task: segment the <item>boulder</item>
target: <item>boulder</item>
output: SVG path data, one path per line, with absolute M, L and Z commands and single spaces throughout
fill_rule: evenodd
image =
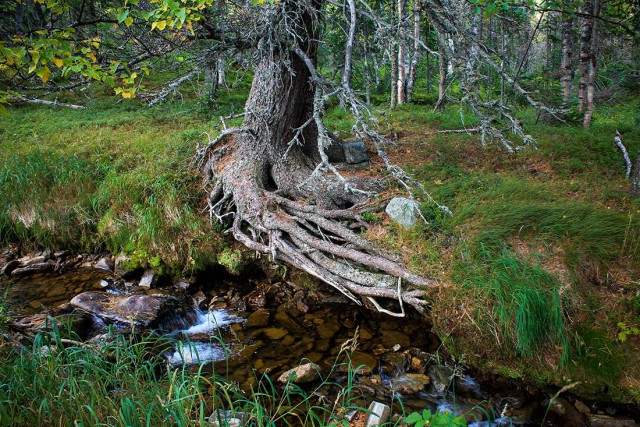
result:
M 136 295 L 130 296 L 109 294 L 105 292 L 100 292 L 91 291 L 81 293 L 73 298 L 70 303 L 73 306 L 86 311 L 106 320 L 128 324 L 132 323 L 140 326 L 147 327 L 157 324 L 166 307 L 166 303 L 164 299 L 147 295 Z
M 636 427 L 639 425 L 632 419 L 628 419 L 616 418 L 604 415 L 589 414 L 587 416 L 591 427 Z
M 410 395 L 417 394 L 424 390 L 425 386 L 429 384 L 430 380 L 429 376 L 422 374 L 403 374 L 390 380 L 390 388 L 396 392 L 402 394 L 408 394 Z
M 95 264 L 95 268 L 102 270 L 109 271 L 113 270 L 114 266 L 114 262 L 109 258 L 105 257 L 103 257 Z
M 32 274 L 45 272 L 51 270 L 53 263 L 49 261 L 33 264 L 23 267 L 16 268 L 11 272 L 12 276 L 16 276 Z
M 140 281 L 138 286 L 142 287 L 149 288 L 153 287 L 155 285 L 157 281 L 157 276 L 153 270 L 152 269 L 148 269 L 146 270 L 145 270 L 143 275 Z
M 278 378 L 278 382 L 283 383 L 283 384 L 289 382 L 297 384 L 310 382 L 314 381 L 320 377 L 320 367 L 314 363 L 307 363 L 286 371 Z
M 414 200 L 401 197 L 393 198 L 386 207 L 385 211 L 393 221 L 406 228 L 412 228 L 420 214 L 420 203 Z
M 366 152 L 366 148 L 364 142 L 352 142 L 344 144 L 344 151 L 346 162 L 352 164 L 356 164 L 364 162 L 370 160 Z
M 20 266 L 20 263 L 16 260 L 12 260 L 7 262 L 0 270 L 0 275 L 7 275 L 11 274 L 14 270 Z

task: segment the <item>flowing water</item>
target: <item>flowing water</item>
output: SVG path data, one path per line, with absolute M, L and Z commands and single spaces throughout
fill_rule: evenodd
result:
M 362 393 L 359 403 L 366 407 L 372 400 L 394 405 L 398 412 L 400 400 L 407 411 L 427 409 L 434 411 L 443 410 L 466 415 L 469 421 L 478 420 L 474 425 L 487 426 L 487 414 L 493 425 L 538 425 L 547 412 L 543 399 L 549 395 L 531 390 L 516 382 L 498 377 L 488 377 L 479 382 L 457 365 L 448 363 L 441 358 L 440 343 L 421 318 L 398 319 L 359 308 L 351 304 L 330 302 L 307 305 L 281 291 L 275 303 L 248 308 L 246 302 L 255 299 L 248 287 L 232 283 L 208 280 L 193 288 L 205 292 L 209 302 L 207 310 L 197 310 L 196 321 L 166 333 L 178 339 L 175 348 L 164 355 L 170 364 L 206 365 L 215 373 L 239 384 L 244 391 L 251 391 L 268 375 L 274 381 L 284 372 L 303 363 L 314 362 L 333 385 L 324 385 L 314 392 L 329 398 L 339 392 L 338 384 L 344 384 L 351 374 Z M 42 311 L 68 301 L 80 292 L 102 289 L 106 292 L 144 293 L 173 292 L 135 288 L 103 287 L 110 282 L 109 273 L 93 269 L 82 269 L 62 275 L 30 276 L 8 286 L 7 303 L 14 314 L 25 315 Z M 166 324 L 185 325 L 182 315 L 176 315 L 176 319 L 169 319 Z M 512 419 L 501 418 L 502 415 L 512 415 Z M 518 415 L 529 423 L 519 421 Z

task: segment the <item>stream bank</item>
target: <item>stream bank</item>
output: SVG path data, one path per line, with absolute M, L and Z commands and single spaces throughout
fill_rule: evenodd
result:
M 38 255 L 52 258 L 52 265 L 63 265 L 63 273 L 44 272 L 31 274 L 21 273 L 9 281 L 3 280 L 3 287 L 8 285 L 6 306 L 22 320 L 9 323 L 14 329 L 33 330 L 43 326 L 48 314 L 70 324 L 82 342 L 98 342 L 114 325 L 118 333 L 131 333 L 132 328 L 152 329 L 176 339 L 175 347 L 157 353 L 174 366 L 185 364 L 223 376 L 248 394 L 270 378 L 274 380 L 300 365 L 315 364 L 319 375 L 304 386 L 326 403 L 338 396 L 345 384 L 353 382 L 358 391 L 357 404 L 363 408 L 376 401 L 388 404 L 396 415 L 426 408 L 433 411 L 446 410 L 463 416 L 468 423 L 500 420 L 518 425 L 635 425 L 633 408 L 600 402 L 584 401 L 566 393 L 553 399 L 554 391 L 543 391 L 514 380 L 476 372 L 449 358 L 424 318 L 412 312 L 404 319 L 396 319 L 355 306 L 342 297 L 267 278 L 261 270 L 238 278 L 220 270 L 213 270 L 185 280 L 171 280 L 142 271 L 117 274 L 109 257 L 79 257 L 61 253 Z M 26 257 L 20 264 L 43 264 L 38 257 Z M 55 261 L 64 259 L 73 261 L 66 264 Z M 140 307 L 155 308 L 143 313 Z

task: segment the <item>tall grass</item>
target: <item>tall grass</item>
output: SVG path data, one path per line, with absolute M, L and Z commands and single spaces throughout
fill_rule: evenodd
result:
M 201 214 L 205 198 L 197 168 L 190 167 L 196 144 L 206 138 L 203 134 L 210 126 L 199 118 L 175 118 L 182 111 L 172 106 L 148 110 L 103 101 L 97 109 L 77 111 L 28 107 L 12 110 L 9 115 L 1 118 L 0 135 L 0 206 L 0 245 L 18 241 L 26 246 L 62 248 L 93 252 L 106 248 L 115 253 L 123 251 L 133 256 L 137 263 L 148 264 L 152 258 L 171 268 L 201 269 L 215 262 L 216 250 L 221 244 L 221 239 Z
M 490 250 L 483 247 L 472 261 L 461 266 L 458 275 L 464 286 L 476 300 L 471 304 L 476 310 L 480 326 L 487 335 L 495 335 L 498 339 L 497 345 L 502 345 L 506 349 L 525 356 L 534 356 L 546 346 L 559 344 L 563 349 L 563 361 L 568 357 L 569 342 L 565 324 L 563 301 L 557 279 L 538 266 L 529 264 L 506 249 L 499 251 Z
M 120 426 L 176 426 L 207 425 L 210 415 L 214 413 L 222 420 L 232 417 L 244 418 L 250 426 L 314 426 L 341 425 L 343 415 L 352 410 L 363 409 L 355 403 L 361 393 L 354 384 L 355 371 L 360 367 L 353 368 L 348 361 L 347 384 L 342 386 L 325 379 L 308 391 L 291 382 L 282 385 L 276 384 L 265 374 L 247 394 L 235 384 L 218 375 L 213 367 L 204 363 L 194 367 L 169 367 L 159 355 L 175 343 L 167 339 L 149 334 L 125 336 L 114 335 L 102 345 L 84 344 L 68 340 L 75 337 L 54 322 L 48 332 L 42 332 L 36 335 L 31 346 L 18 350 L 0 348 L 0 424 L 10 426 L 53 425 Z M 339 390 L 337 399 L 319 398 L 329 386 Z M 324 378 L 330 378 L 341 364 L 337 360 L 348 350 L 343 347 L 332 368 Z

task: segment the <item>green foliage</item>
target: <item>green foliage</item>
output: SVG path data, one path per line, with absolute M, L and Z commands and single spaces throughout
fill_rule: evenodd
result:
M 204 193 L 200 187 L 199 171 L 188 167 L 195 146 L 207 124 L 191 119 L 174 120 L 184 112 L 172 106 L 132 114 L 129 107 L 104 101 L 95 111 L 76 111 L 35 107 L 26 107 L 0 119 L 4 123 L 0 127 L 0 165 L 0 202 L 5 207 L 0 213 L 0 241 L 4 244 L 15 240 L 28 245 L 37 245 L 86 251 L 95 251 L 106 246 L 111 252 L 126 252 L 142 265 L 149 265 L 154 258 L 161 259 L 163 265 L 173 268 L 200 269 L 215 263 L 215 249 L 221 242 L 220 237 L 200 214 Z
M 506 248 L 500 251 L 490 250 L 482 245 L 474 259 L 460 266 L 459 275 L 465 286 L 478 297 L 477 312 L 479 324 L 486 328 L 497 327 L 507 346 L 512 348 L 516 353 L 526 356 L 534 356 L 542 345 L 559 344 L 564 349 L 563 356 L 566 361 L 568 354 L 569 340 L 565 329 L 563 301 L 560 292 L 560 286 L 557 279 L 537 265 L 532 265 L 518 258 Z
M 410 425 L 414 425 L 414 427 L 422 427 L 426 426 L 437 427 L 463 427 L 467 425 L 465 418 L 462 416 L 456 416 L 446 411 L 436 413 L 432 414 L 430 410 L 426 409 L 420 412 L 414 412 L 410 414 L 405 418 L 405 422 Z
M 624 343 L 628 338 L 631 335 L 636 336 L 640 334 L 640 330 L 638 327 L 634 326 L 629 326 L 625 323 L 623 322 L 619 322 L 618 325 L 619 329 L 620 329 L 617 335 L 619 341 Z

